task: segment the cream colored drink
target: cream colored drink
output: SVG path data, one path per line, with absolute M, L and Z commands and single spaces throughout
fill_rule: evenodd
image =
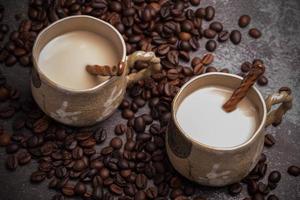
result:
M 42 73 L 46 75 L 53 82 L 67 89 L 82 90 L 92 88 L 100 84 L 104 81 L 109 77 L 93 76 L 88 73 L 85 68 L 87 64 L 109 65 L 110 66 L 117 65 L 119 61 L 119 57 L 116 49 L 108 39 L 98 34 L 87 31 L 73 31 L 57 37 L 50 41 L 42 50 L 38 59 L 38 64 Z
M 176 115 L 177 121 L 184 132 L 191 138 L 204 144 L 215 147 L 233 147 L 244 143 L 251 138 L 257 128 L 257 118 L 258 120 L 257 112 L 254 106 L 248 98 L 245 98 L 240 102 L 235 110 L 229 113 L 225 112 L 222 108 L 222 106 L 230 97 L 234 90 L 225 87 L 213 86 L 208 86 L 195 91 L 188 96 L 183 100 L 178 108 Z

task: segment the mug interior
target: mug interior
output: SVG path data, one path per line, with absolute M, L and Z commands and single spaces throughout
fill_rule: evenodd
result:
M 178 108 L 184 99 L 188 96 L 195 91 L 208 86 L 220 86 L 234 89 L 242 82 L 242 77 L 236 75 L 225 73 L 216 72 L 212 73 L 209 73 L 201 75 L 192 79 L 185 84 L 180 90 L 175 97 L 173 101 L 172 108 L 172 116 L 178 129 L 188 138 L 194 142 L 212 149 L 229 150 L 235 149 L 245 145 L 252 141 L 254 137 L 258 134 L 263 127 L 266 119 L 266 107 L 265 102 L 262 96 L 256 87 L 253 86 L 248 93 L 247 96 L 257 111 L 258 115 L 256 131 L 253 134 L 246 142 L 237 146 L 231 147 L 213 147 L 195 140 L 192 138 L 181 128 L 176 116 Z
M 113 26 L 108 23 L 104 21 L 90 16 L 84 15 L 74 16 L 64 18 L 55 22 L 46 28 L 41 32 L 37 38 L 33 48 L 33 61 L 37 70 L 39 74 L 43 75 L 48 81 L 51 84 L 62 89 L 75 92 L 80 92 L 93 90 L 101 86 L 106 84 L 108 81 L 118 77 L 113 77 L 107 80 L 92 88 L 81 90 L 75 90 L 67 88 L 64 88 L 64 86 L 58 85 L 51 80 L 39 69 L 38 62 L 39 57 L 42 50 L 46 45 L 48 43 L 55 38 L 59 36 L 69 32 L 81 30 L 88 31 L 98 34 L 107 39 L 111 42 L 116 51 L 118 55 L 118 60 L 125 62 L 126 56 L 126 46 L 124 41 L 121 35 Z

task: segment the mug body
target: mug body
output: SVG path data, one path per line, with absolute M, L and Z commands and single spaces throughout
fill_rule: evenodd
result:
M 52 24 L 41 32 L 37 39 L 33 48 L 33 61 L 34 67 L 32 71 L 31 88 L 33 97 L 39 106 L 45 113 L 61 123 L 74 126 L 87 126 L 92 125 L 105 119 L 111 115 L 116 110 L 123 98 L 126 90 L 127 80 L 126 81 L 127 66 L 122 75 L 110 78 L 96 86 L 95 87 L 83 90 L 75 90 L 67 88 L 57 84 L 48 78 L 40 69 L 38 63 L 39 56 L 41 51 L 46 44 L 56 37 L 72 31 L 81 30 L 90 31 L 101 35 L 109 39 L 118 52 L 119 60 L 124 63 L 126 59 L 126 50 L 125 43 L 122 37 L 114 27 L 106 22 L 93 17 L 81 15 L 82 16 L 74 16 L 65 18 Z
M 191 80 L 184 85 L 173 100 L 172 109 L 172 118 L 169 122 L 166 137 L 166 143 L 167 153 L 172 164 L 177 171 L 187 178 L 202 185 L 213 186 L 223 186 L 237 182 L 244 178 L 254 168 L 258 161 L 264 145 L 264 136 L 263 129 L 266 119 L 266 108 L 264 100 L 262 96 L 256 88 L 252 87 L 248 93 L 247 96 L 256 108 L 259 117 L 256 131 L 248 141 L 240 145 L 228 148 L 222 148 L 209 146 L 191 138 L 182 130 L 176 119 L 176 114 L 178 107 L 185 97 L 197 90 L 206 86 L 223 86 L 235 89 L 236 86 L 240 84 L 242 78 L 236 75 L 215 72 L 217 73 L 210 73 L 199 76 Z M 226 134 L 225 132 L 221 134 Z

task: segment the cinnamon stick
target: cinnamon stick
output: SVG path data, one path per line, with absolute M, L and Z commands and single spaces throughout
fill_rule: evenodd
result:
M 121 62 L 118 66 L 98 65 L 87 65 L 86 68 L 87 72 L 88 72 L 92 75 L 109 76 L 121 76 L 123 73 L 125 66 L 124 62 Z
M 227 112 L 230 112 L 236 109 L 237 104 L 245 97 L 250 89 L 254 84 L 259 77 L 264 73 L 265 69 L 265 67 L 260 63 L 254 65 L 246 76 L 243 80 L 238 88 L 236 89 L 235 90 L 229 100 L 223 105 L 223 109 Z

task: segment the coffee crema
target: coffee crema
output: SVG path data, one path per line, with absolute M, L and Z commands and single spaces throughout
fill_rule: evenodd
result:
M 176 113 L 176 117 L 179 125 L 188 136 L 201 143 L 214 147 L 233 147 L 244 143 L 251 138 L 257 128 L 258 122 L 258 113 L 252 102 L 246 97 L 239 103 L 234 111 L 228 113 L 222 109 L 222 105 L 229 99 L 233 92 L 232 89 L 220 86 L 209 86 L 197 90 L 187 96 L 180 104 Z
M 108 77 L 94 76 L 90 74 L 86 71 L 86 65 L 90 64 L 107 65 L 111 66 L 119 64 L 120 58 L 115 47 L 107 38 L 95 33 L 87 31 L 73 31 L 59 36 L 50 41 L 42 50 L 38 59 L 38 65 L 43 74 L 55 83 L 68 89 L 80 90 L 92 88 L 100 84 L 109 78 Z

